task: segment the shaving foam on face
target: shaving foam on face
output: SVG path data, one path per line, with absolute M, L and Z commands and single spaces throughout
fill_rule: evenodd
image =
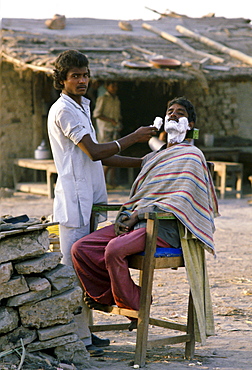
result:
M 178 122 L 173 120 L 169 120 L 169 118 L 166 114 L 165 119 L 164 130 L 166 131 L 168 135 L 167 142 L 172 144 L 176 143 L 180 143 L 185 139 L 186 133 L 187 131 L 191 129 L 189 125 L 188 119 L 185 117 L 181 117 Z

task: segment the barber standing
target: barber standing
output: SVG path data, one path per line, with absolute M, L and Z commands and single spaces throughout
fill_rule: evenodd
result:
M 156 128 L 149 126 L 141 127 L 134 132 L 122 138 L 106 143 L 98 144 L 95 131 L 90 118 L 89 100 L 84 97 L 87 91 L 90 75 L 87 56 L 75 50 L 69 50 L 62 53 L 57 57 L 53 76 L 55 89 L 61 90 L 61 95 L 50 109 L 48 117 L 48 131 L 52 152 L 58 175 L 55 191 L 54 210 L 54 221 L 59 222 L 60 245 L 63 256 L 62 263 L 72 266 L 71 249 L 73 243 L 90 232 L 90 218 L 92 205 L 96 203 L 107 203 L 106 187 L 102 165 L 125 167 L 140 167 L 142 159 L 120 156 L 118 155 L 121 151 L 138 142 L 146 142 L 155 134 Z M 89 319 L 89 310 L 83 302 L 82 313 L 75 316 L 79 334 L 91 356 L 100 356 L 104 354 L 100 347 L 109 345 L 109 339 L 101 339 L 91 334 L 88 327 Z

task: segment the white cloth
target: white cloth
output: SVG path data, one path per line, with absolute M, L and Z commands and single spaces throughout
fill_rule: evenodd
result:
M 93 141 L 97 142 L 95 131 L 90 118 L 89 100 L 82 96 L 82 107 L 71 98 L 62 93 L 58 100 L 54 103 L 50 109 L 48 117 L 48 131 L 51 148 L 58 175 L 55 191 L 54 210 L 54 221 L 58 222 L 62 225 L 70 227 L 78 227 L 89 224 L 92 206 L 95 203 L 107 203 L 107 198 L 106 187 L 103 169 L 101 161 L 93 162 L 77 145 L 86 134 L 90 134 Z
M 87 226 L 83 226 L 79 228 L 72 228 L 61 225 L 59 225 L 59 226 L 60 248 L 63 255 L 61 262 L 62 263 L 69 266 L 73 266 L 71 255 L 71 248 L 74 243 L 78 240 L 87 235 L 90 233 L 90 229 L 89 225 Z

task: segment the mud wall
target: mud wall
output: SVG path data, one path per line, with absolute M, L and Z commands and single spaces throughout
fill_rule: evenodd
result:
M 48 77 L 42 73 L 35 73 L 30 70 L 15 69 L 11 63 L 2 62 L 1 104 L 0 131 L 0 187 L 13 187 L 13 173 L 12 175 L 13 161 L 16 158 L 34 158 L 34 151 L 44 138 L 48 142 L 46 123 L 48 110 L 51 104 L 57 97 L 51 96 L 55 93 L 52 87 L 52 83 Z
M 0 167 L 1 186 L 12 186 L 12 162 L 14 158 L 30 156 L 32 152 L 31 142 L 33 137 L 32 126 L 32 74 L 28 71 L 22 73 L 15 70 L 13 68 L 10 64 L 2 63 L 2 70 L 1 113 L 0 139 L 1 157 Z

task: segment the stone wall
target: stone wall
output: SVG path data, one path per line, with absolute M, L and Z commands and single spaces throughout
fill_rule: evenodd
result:
M 13 361 L 19 363 L 20 359 L 10 352 L 15 348 L 22 352 L 22 340 L 26 351 L 25 364 L 42 362 L 43 358 L 52 365 L 56 365 L 60 363 L 73 364 L 82 369 L 89 366 L 89 356 L 84 344 L 77 336 L 74 315 L 80 312 L 80 304 L 82 297 L 82 289 L 78 286 L 75 273 L 72 267 L 64 265 L 60 263 L 62 256 L 60 252 L 49 252 L 48 232 L 45 228 L 31 231 L 13 233 L 15 235 L 0 233 L 6 235 L 0 241 L 0 354 L 11 353 L 0 360 L 8 362 L 10 355 Z M 50 357 L 46 352 L 50 348 Z
M 252 112 L 252 106 L 251 102 L 252 92 L 252 81 L 224 81 L 220 80 L 208 81 L 208 90 L 204 90 L 202 85 L 196 81 L 185 87 L 182 92 L 192 101 L 195 106 L 197 113 L 197 125 L 200 129 L 200 137 L 202 138 L 205 133 L 211 133 L 218 138 L 232 136 L 237 136 L 244 139 L 250 139 L 252 142 L 252 126 L 251 122 Z

